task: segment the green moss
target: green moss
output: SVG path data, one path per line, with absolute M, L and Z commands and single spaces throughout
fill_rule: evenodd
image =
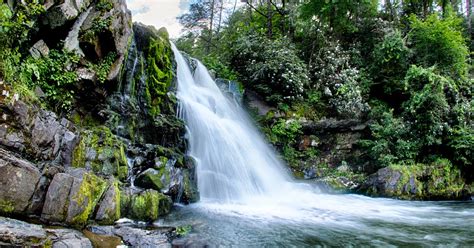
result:
M 153 117 L 161 113 L 160 107 L 165 97 L 172 82 L 173 78 L 172 52 L 170 44 L 167 38 L 166 32 L 158 32 L 158 37 L 150 39 L 147 51 L 147 57 L 146 61 L 147 65 L 147 86 L 145 90 L 145 94 L 149 107 L 149 114 Z
M 147 190 L 137 195 L 133 195 L 131 200 L 130 213 L 130 217 L 134 219 L 142 220 L 147 221 L 151 221 L 155 220 L 160 216 L 169 213 L 172 203 L 168 196 L 166 196 L 154 190 Z
M 10 214 L 15 210 L 13 202 L 9 201 L 0 200 L 0 213 L 5 214 Z
M 127 178 L 128 170 L 128 164 L 125 152 L 125 146 L 122 141 L 107 128 L 108 127 L 100 126 L 90 130 L 86 130 L 81 133 L 81 139 L 73 154 L 72 166 L 78 168 L 85 168 L 104 175 L 113 175 L 118 177 L 119 179 L 124 180 Z
M 107 188 L 107 182 L 101 178 L 89 173 L 85 173 L 83 176 L 82 182 L 76 194 L 72 196 L 72 200 L 75 201 L 78 206 L 82 206 L 83 208 L 81 213 L 73 217 L 69 224 L 70 224 L 76 227 L 83 227 L 87 222 L 89 218 L 93 213 L 101 197 Z
M 121 192 L 119 188 L 119 182 L 116 180 L 114 180 L 108 185 L 107 190 L 110 190 L 112 187 L 115 194 L 113 201 L 115 206 L 115 208 L 108 206 L 106 207 L 110 207 L 106 210 L 106 217 L 98 222 L 103 225 L 109 225 L 113 224 L 116 220 L 120 219 L 121 215 Z

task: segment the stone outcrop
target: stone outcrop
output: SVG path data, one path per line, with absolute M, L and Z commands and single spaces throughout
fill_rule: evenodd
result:
M 2 215 L 36 219 L 45 223 L 82 228 L 89 223 L 112 224 L 122 217 L 152 221 L 170 212 L 173 202 L 189 203 L 198 200 L 194 166 L 185 155 L 184 123 L 176 117 L 177 101 L 175 94 L 174 61 L 166 30 L 135 24 L 132 30 L 131 13 L 127 10 L 125 0 L 77 0 L 55 1 L 43 1 L 46 12 L 37 18 L 40 23 L 37 30 L 32 30 L 34 40 L 30 52 L 34 59 L 43 59 L 51 53 L 48 49 L 62 47 L 79 55 L 79 62 L 63 65 L 77 74 L 77 81 L 70 85 L 74 92 L 74 102 L 69 113 L 58 113 L 45 109 L 41 102 L 47 97 L 39 85 L 35 90 L 36 97 L 20 100 L 18 96 L 9 96 L 9 84 L 0 83 L 0 173 L 0 211 Z M 135 178 L 153 170 L 159 171 L 161 178 L 145 185 L 139 179 L 134 187 Z M 56 233 L 59 240 L 74 239 L 77 245 L 87 247 L 76 233 Z M 98 67 L 111 59 L 111 66 L 102 68 L 106 74 L 99 83 Z M 56 246 L 61 247 L 60 241 Z

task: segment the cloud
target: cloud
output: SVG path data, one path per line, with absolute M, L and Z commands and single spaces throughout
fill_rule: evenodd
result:
M 189 0 L 127 0 L 128 7 L 132 12 L 134 22 L 141 22 L 148 25 L 152 25 L 158 28 L 162 27 L 166 27 L 172 38 L 179 37 L 182 27 L 177 21 L 176 17 L 186 12 L 189 4 Z

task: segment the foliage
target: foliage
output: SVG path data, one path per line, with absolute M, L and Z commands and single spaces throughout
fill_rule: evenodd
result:
M 242 37 L 238 40 L 238 44 L 232 57 L 232 64 L 236 70 L 243 78 L 244 85 L 265 96 L 267 101 L 274 103 L 283 102 L 289 102 L 303 97 L 304 88 L 308 83 L 308 73 L 306 67 L 297 55 L 294 49 L 288 41 L 284 39 L 280 39 L 272 41 L 265 38 L 251 35 L 251 36 Z
M 408 70 L 409 64 L 410 49 L 406 45 L 406 43 L 402 36 L 401 32 L 397 30 L 387 33 L 381 43 L 377 44 L 373 53 L 373 57 L 372 70 L 373 80 L 382 85 L 385 93 L 392 96 L 395 93 L 403 93 L 407 90 L 403 79 L 406 72 Z
M 113 7 L 113 3 L 108 0 L 99 0 L 97 4 L 96 3 L 96 8 L 98 11 L 105 12 L 110 11 Z
M 104 83 L 106 80 L 110 71 L 111 67 L 115 61 L 117 57 L 116 53 L 110 52 L 112 53 L 107 54 L 107 56 L 101 60 L 100 60 L 98 64 L 89 63 L 88 66 L 91 69 L 96 73 L 97 80 L 101 83 Z
M 192 229 L 193 228 L 189 225 L 184 225 L 186 226 L 178 226 L 176 229 L 176 233 L 180 236 L 186 236 Z
M 322 91 L 329 99 L 329 105 L 337 112 L 339 116 L 348 118 L 359 117 L 368 110 L 368 106 L 364 101 L 361 94 L 360 83 L 360 74 L 359 70 L 350 64 L 351 58 L 349 52 L 343 50 L 341 46 L 337 44 L 328 44 L 327 48 L 322 48 L 319 55 L 310 65 L 310 70 L 314 84 L 312 88 Z
M 58 111 L 68 111 L 72 106 L 74 98 L 74 84 L 78 79 L 76 72 L 73 69 L 79 61 L 79 56 L 72 52 L 65 51 L 51 50 L 48 57 L 37 59 L 30 57 L 22 64 L 21 68 L 20 81 L 31 88 L 38 86 L 45 92 L 49 106 Z
M 467 60 L 469 53 L 462 31 L 462 19 L 458 18 L 454 13 L 450 13 L 444 19 L 440 19 L 436 14 L 429 15 L 424 21 L 414 16 L 410 17 L 411 30 L 409 34 L 410 44 L 413 48 L 415 54 L 415 58 L 418 64 L 426 67 L 437 66 L 437 69 L 444 75 L 452 77 L 456 79 L 462 79 L 466 77 L 468 72 L 468 65 Z
M 447 120 L 447 116 L 450 110 L 450 107 L 446 99 L 444 92 L 444 88 L 450 82 L 445 78 L 436 74 L 431 70 L 413 66 L 407 74 L 407 84 L 415 88 L 410 99 L 404 103 L 403 107 L 405 120 L 412 126 L 412 134 L 419 138 L 423 145 L 429 146 L 434 145 L 440 145 L 442 142 L 442 138 L 448 127 Z M 422 90 L 415 90 L 420 86 Z

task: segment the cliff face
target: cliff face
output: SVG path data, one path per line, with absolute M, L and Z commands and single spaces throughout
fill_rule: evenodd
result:
M 0 108 L 1 112 L 0 125 L 0 214 L 5 216 L 34 217 L 46 223 L 69 225 L 80 228 L 92 221 L 104 224 L 110 224 L 122 217 L 148 221 L 154 220 L 170 211 L 172 202 L 188 203 L 197 200 L 197 193 L 193 160 L 185 156 L 184 124 L 176 117 L 177 101 L 175 95 L 175 65 L 166 30 L 159 30 L 139 24 L 132 24 L 130 12 L 126 8 L 125 0 L 113 1 L 105 0 L 46 1 L 43 5 L 44 12 L 37 17 L 34 31 L 30 35 L 28 62 L 40 66 L 60 64 L 64 71 L 56 75 L 52 69 L 48 75 L 32 77 L 28 88 L 35 93 L 34 100 L 25 99 L 16 91 L 16 87 L 6 78 L 0 85 Z M 60 75 L 72 75 L 67 87 L 51 89 Z M 55 91 L 72 93 L 67 102 L 55 100 Z M 21 8 L 22 3 L 10 3 L 12 11 Z M 61 60 L 65 54 L 75 59 Z

